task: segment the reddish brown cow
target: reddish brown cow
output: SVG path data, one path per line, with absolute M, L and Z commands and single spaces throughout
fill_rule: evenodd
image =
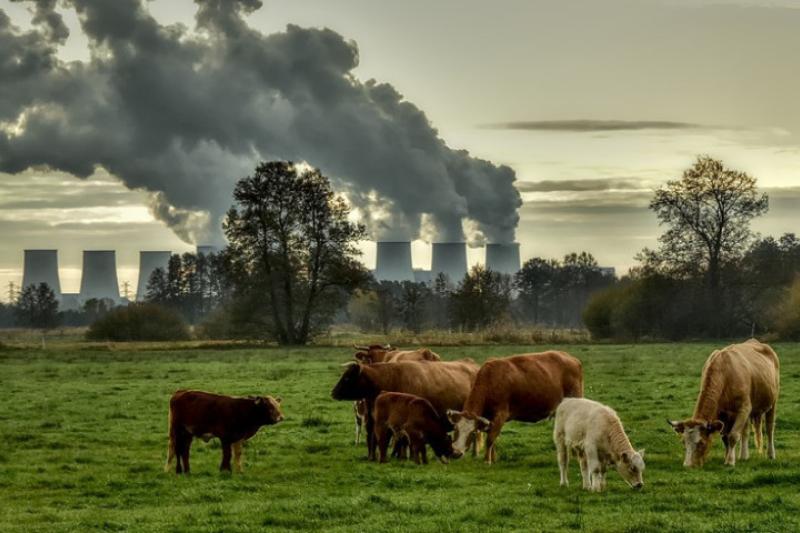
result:
M 720 431 L 725 448 L 725 465 L 736 465 L 736 445 L 740 443 L 739 458 L 745 460 L 749 458 L 749 426 L 751 421 L 755 427 L 756 448 L 761 452 L 761 423 L 763 418 L 766 423 L 769 459 L 775 459 L 774 434 L 777 403 L 780 385 L 779 359 L 771 347 L 754 339 L 746 342 L 732 345 L 712 353 L 707 360 L 702 371 L 701 387 L 692 418 L 680 421 L 668 421 L 675 431 L 682 436 L 685 448 L 684 467 L 702 467 L 711 446 L 713 434 Z
M 448 458 L 454 454 L 451 439 L 447 432 L 449 425 L 445 419 L 439 416 L 429 401 L 421 397 L 409 394 L 392 392 L 383 392 L 376 398 L 373 413 L 374 430 L 381 464 L 388 461 L 387 453 L 389 442 L 393 436 L 396 442 L 404 438 L 409 441 L 412 457 L 417 464 L 428 462 L 426 445 L 430 445 L 437 457 L 444 463 L 448 463 Z
M 455 428 L 454 447 L 457 452 L 463 453 L 473 435 L 480 431 L 488 432 L 485 456 L 489 464 L 496 461 L 495 442 L 505 422 L 511 420 L 534 422 L 547 418 L 553 414 L 561 401 L 566 397 L 583 397 L 583 373 L 581 361 L 565 352 L 549 351 L 543 353 L 519 355 L 486 361 L 480 369 L 473 387 L 462 411 L 448 410 L 448 418 Z
M 390 363 L 377 363 L 369 365 L 354 362 L 350 363 L 331 393 L 334 400 L 355 400 L 366 399 L 369 414 L 366 419 L 366 432 L 370 459 L 375 459 L 375 445 L 371 415 L 375 399 L 382 391 L 395 392 L 404 392 L 422 397 L 430 401 L 439 416 L 444 416 L 448 409 L 459 409 L 463 406 L 479 368 L 477 364 L 470 360 L 445 362 L 405 361 Z
M 440 361 L 441 359 L 439 355 L 426 348 L 422 348 L 415 350 L 398 350 L 388 345 L 372 345 L 368 347 L 353 346 L 357 351 L 354 356 L 356 360 L 367 364 L 383 362 L 416 361 Z
M 237 470 L 241 471 L 242 446 L 244 441 L 255 435 L 262 426 L 275 424 L 284 419 L 280 407 L 281 397 L 232 397 L 199 391 L 179 390 L 170 398 L 169 417 L 169 439 L 168 456 L 165 470 L 169 470 L 172 460 L 177 457 L 176 466 L 176 474 L 189 473 L 189 456 L 191 444 L 195 436 L 207 441 L 215 437 L 220 439 L 223 453 L 220 469 L 224 471 L 231 471 L 231 455 L 233 451 Z

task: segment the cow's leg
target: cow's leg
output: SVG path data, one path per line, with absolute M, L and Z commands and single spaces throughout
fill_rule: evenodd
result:
M 767 438 L 767 451 L 769 459 L 775 459 L 776 455 L 774 443 L 774 436 L 776 416 L 776 405 L 773 405 L 771 409 L 765 413 L 765 418 Z
M 374 401 L 370 400 L 367 400 L 366 416 L 365 423 L 366 427 L 365 427 L 368 449 L 368 460 L 376 460 L 376 442 L 374 434 L 374 422 L 372 418 L 374 407 Z
M 742 429 L 742 435 L 740 443 L 739 456 L 737 457 L 741 460 L 745 460 L 749 459 L 749 449 L 750 419 L 748 416 L 748 420 L 745 423 Z
M 488 464 L 493 464 L 496 460 L 496 448 L 495 450 L 496 440 L 504 424 L 508 417 L 508 413 L 497 413 L 494 417 L 491 423 L 487 436 L 486 444 L 485 459 Z
M 360 441 L 361 429 L 361 425 L 362 423 L 360 418 L 356 413 L 355 418 L 355 443 L 356 447 L 358 445 Z
M 416 464 L 421 464 L 421 452 L 419 444 L 417 440 L 411 437 L 409 445 L 410 451 L 411 456 Z
M 427 446 L 424 440 L 420 438 L 420 447 L 422 460 L 423 464 L 428 464 Z
M 557 457 L 560 474 L 560 486 L 568 486 L 568 474 L 569 452 L 562 438 L 556 439 Z
M 232 444 L 232 448 L 234 463 L 237 473 L 241 473 L 243 471 L 242 464 L 242 456 L 244 439 Z
M 374 428 L 375 438 L 377 442 L 380 463 L 384 463 L 388 462 L 387 452 L 390 439 L 391 439 L 391 432 L 389 428 L 384 425 L 379 425 Z M 397 434 L 395 434 L 395 438 L 397 438 Z
M 578 456 L 580 467 L 582 479 L 582 488 L 588 490 L 591 488 L 590 480 L 590 476 L 586 454 L 582 450 L 578 450 L 577 454 Z
M 220 466 L 220 470 L 223 471 L 231 472 L 231 466 L 232 444 L 226 440 L 222 440 L 222 460 Z
M 602 490 L 602 466 L 595 449 L 590 448 L 585 450 L 587 465 L 587 469 L 589 473 L 590 491 L 599 492 Z
M 761 413 L 752 417 L 751 421 L 752 421 L 754 436 L 754 440 L 756 451 L 759 455 L 763 454 L 763 417 Z
M 187 474 L 190 473 L 190 463 L 189 459 L 190 451 L 193 437 L 189 432 L 184 432 L 181 439 L 182 443 L 181 447 L 180 458 L 183 463 L 183 472 Z
M 736 460 L 735 448 L 741 438 L 743 430 L 749 421 L 750 410 L 750 406 L 748 405 L 742 407 L 740 411 L 737 414 L 732 427 L 728 435 L 728 447 L 726 451 L 725 463 L 726 465 L 735 466 Z

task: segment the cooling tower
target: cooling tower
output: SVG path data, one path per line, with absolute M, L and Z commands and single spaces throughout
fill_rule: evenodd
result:
M 433 243 L 432 248 L 432 265 L 431 270 L 434 280 L 441 273 L 447 275 L 451 283 L 456 284 L 460 282 L 464 277 L 467 271 L 467 257 L 466 244 L 463 242 L 448 242 L 444 243 Z
M 197 245 L 196 250 L 196 255 L 206 255 L 219 253 L 221 249 L 219 246 L 212 245 L 205 244 L 207 245 Z
M 84 303 L 90 299 L 112 299 L 115 303 L 120 301 L 119 287 L 116 268 L 116 259 L 114 251 L 84 251 L 80 293 L 80 298 Z
M 54 292 L 57 298 L 61 298 L 61 289 L 59 277 L 57 250 L 24 250 L 24 266 L 22 288 L 32 285 L 38 285 L 45 282 Z
M 378 281 L 414 281 L 414 273 L 412 265 L 411 243 L 407 241 L 399 242 L 377 242 L 377 249 L 376 265 L 375 276 Z
M 487 269 L 505 274 L 516 274 L 520 269 L 520 252 L 518 243 L 512 243 L 508 244 L 486 244 L 486 251 L 485 264 Z
M 166 271 L 168 267 L 169 260 L 171 255 L 171 251 L 140 251 L 140 258 L 139 273 L 136 296 L 136 301 L 144 301 L 147 290 L 147 285 L 152 274 L 158 267 Z

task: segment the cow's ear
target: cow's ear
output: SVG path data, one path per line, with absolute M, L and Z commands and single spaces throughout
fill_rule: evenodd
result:
M 685 426 L 683 422 L 667 420 L 667 423 L 673 428 L 676 433 L 682 434 L 685 430 Z
M 714 420 L 716 421 L 710 422 L 706 425 L 706 429 L 709 434 L 716 432 L 721 432 L 724 428 L 724 423 L 719 420 Z
M 491 422 L 487 419 L 483 417 L 478 417 L 476 420 L 476 429 L 480 430 L 481 431 L 487 431 L 489 430 L 491 426 Z
M 625 464 L 629 464 L 631 460 L 631 456 L 629 451 L 623 451 L 621 455 L 622 460 Z
M 457 424 L 460 420 L 461 419 L 461 415 L 459 412 L 452 409 L 448 409 L 446 413 L 447 415 L 448 420 L 453 424 Z
M 264 402 L 263 398 L 261 397 L 256 397 L 255 400 L 255 405 L 262 405 Z
M 282 398 L 279 396 L 277 396 L 273 399 L 279 404 L 283 403 L 282 402 Z
M 645 449 L 643 448 L 637 451 L 637 452 L 640 456 L 643 460 L 645 456 Z

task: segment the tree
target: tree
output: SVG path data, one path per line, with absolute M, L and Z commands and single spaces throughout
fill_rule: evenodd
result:
M 537 257 L 526 261 L 521 269 L 515 276 L 514 281 L 515 287 L 519 294 L 519 299 L 525 314 L 529 317 L 533 324 L 540 324 L 542 320 L 541 307 L 553 285 L 559 264 L 554 260 L 547 260 Z
M 229 210 L 223 227 L 229 242 L 228 253 L 236 273 L 237 293 L 256 291 L 262 295 L 270 316 L 270 328 L 280 343 L 293 345 L 306 343 L 311 335 L 328 324 L 337 310 L 344 305 L 344 297 L 368 281 L 368 273 L 354 258 L 360 253 L 355 244 L 367 236 L 364 226 L 349 221 L 350 209 L 345 200 L 334 194 L 328 179 L 317 170 L 283 161 L 260 163 L 252 176 L 239 180 L 234 191 L 235 205 Z
M 50 329 L 58 326 L 58 302 L 54 292 L 45 282 L 38 285 L 30 285 L 24 288 L 20 294 L 16 306 L 16 312 L 18 324 L 23 326 L 42 329 Z
M 402 317 L 404 327 L 415 333 L 419 333 L 422 329 L 423 325 L 426 321 L 427 306 L 431 298 L 431 290 L 422 283 L 418 283 L 406 281 L 402 283 L 402 289 L 399 298 L 398 305 L 400 313 Z
M 451 293 L 451 316 L 455 323 L 468 330 L 476 330 L 484 328 L 501 320 L 507 318 L 511 300 L 511 277 L 488 269 L 476 264 L 466 275 L 456 290 Z
M 661 224 L 669 227 L 659 239 L 662 247 L 650 257 L 672 271 L 684 275 L 702 274 L 705 278 L 712 298 L 712 304 L 717 305 L 721 302 L 721 272 L 725 263 L 739 257 L 752 237 L 750 222 L 768 211 L 768 198 L 766 194 L 759 194 L 756 188 L 756 179 L 743 172 L 726 168 L 723 163 L 708 156 L 699 156 L 693 166 L 685 171 L 681 179 L 670 181 L 657 191 L 649 206 L 656 214 Z M 645 256 L 652 252 L 645 250 Z

